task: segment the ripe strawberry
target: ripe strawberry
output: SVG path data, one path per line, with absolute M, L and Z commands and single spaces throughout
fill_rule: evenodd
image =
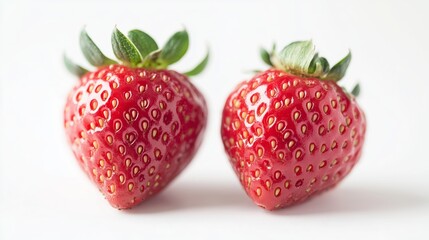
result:
M 229 96 L 224 106 L 221 130 L 222 139 L 231 163 L 245 190 L 251 199 L 258 205 L 266 209 L 271 210 L 295 204 L 336 185 L 350 172 L 360 157 L 365 133 L 366 123 L 364 113 L 358 106 L 355 98 L 336 84 L 343 77 L 351 59 L 350 53 L 331 69 L 326 59 L 318 56 L 311 41 L 291 43 L 279 53 L 262 51 L 262 56 L 265 62 L 274 67 L 258 74 L 250 80 L 240 83 Z M 357 95 L 360 86 L 356 86 L 352 93 Z
M 64 58 L 67 68 L 81 77 L 69 94 L 64 110 L 64 124 L 66 133 L 74 154 L 81 167 L 104 195 L 112 206 L 119 209 L 131 208 L 160 191 L 180 173 L 192 159 L 201 143 L 207 120 L 207 107 L 203 96 L 192 84 L 186 76 L 175 71 L 166 69 L 168 65 L 175 63 L 186 53 L 188 46 L 188 35 L 186 31 L 178 32 L 171 37 L 163 48 L 159 50 L 155 41 L 147 34 L 138 30 L 129 31 L 128 38 L 115 28 L 112 37 L 112 44 L 115 55 L 123 63 L 118 63 L 106 57 L 93 42 L 84 29 L 81 34 L 80 41 L 81 48 L 88 61 L 98 69 L 90 72 L 72 63 L 68 58 Z M 185 74 L 189 76 L 197 74 L 203 70 L 208 60 L 208 53 L 204 60 L 194 69 Z

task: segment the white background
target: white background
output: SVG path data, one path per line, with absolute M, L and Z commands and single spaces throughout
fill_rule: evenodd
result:
M 428 156 L 429 78 L 427 72 L 429 68 L 429 5 L 427 1 L 245 1 L 37 1 L 2 1 L 0 8 L 0 239 L 192 239 L 348 239 L 429 239 L 429 161 Z M 144 29 L 162 43 L 174 32 L 185 26 L 190 31 L 191 45 L 189 53 L 174 69 L 187 70 L 204 55 L 206 44 L 210 45 L 212 57 L 206 72 L 193 80 L 206 96 L 210 111 L 209 124 L 203 145 L 191 165 L 161 194 L 129 211 L 119 211 L 112 208 L 79 169 L 66 143 L 62 125 L 62 110 L 67 93 L 76 79 L 64 69 L 61 58 L 64 51 L 79 62 L 85 63 L 78 47 L 78 33 L 85 23 L 88 31 L 108 56 L 113 56 L 110 46 L 110 35 L 115 23 L 123 32 L 136 28 Z M 368 134 L 362 159 L 350 176 L 335 189 L 301 205 L 269 213 L 254 205 L 241 188 L 224 154 L 219 132 L 221 111 L 226 96 L 238 82 L 252 76 L 245 71 L 265 67 L 259 59 L 258 50 L 260 46 L 269 47 L 275 41 L 279 46 L 300 39 L 313 39 L 321 53 L 334 63 L 347 53 L 348 48 L 352 49 L 353 59 L 343 84 L 349 88 L 359 81 L 363 89 L 359 101 L 368 118 Z

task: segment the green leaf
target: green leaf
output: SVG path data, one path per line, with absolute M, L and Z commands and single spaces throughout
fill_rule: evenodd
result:
M 190 76 L 194 76 L 199 74 L 204 70 L 208 63 L 209 59 L 209 51 L 207 51 L 206 55 L 202 61 L 195 67 L 191 70 L 187 72 L 184 73 L 185 75 Z
M 269 52 L 266 49 L 262 48 L 260 50 L 260 55 L 263 61 L 268 65 L 273 66 L 273 64 L 271 62 L 270 57 L 271 57 Z
M 325 78 L 325 79 L 332 80 L 337 82 L 343 78 L 346 72 L 348 67 L 351 60 L 351 53 L 349 50 L 349 53 L 340 61 L 336 64 L 334 65 Z
M 189 43 L 189 38 L 188 34 L 186 30 L 176 32 L 167 42 L 163 48 L 160 57 L 161 58 L 169 65 L 174 63 L 178 61 L 184 56 L 188 49 Z
M 285 47 L 279 54 L 279 58 L 281 66 L 280 67 L 284 69 L 293 73 L 303 74 L 307 74 L 311 63 L 315 55 L 315 48 L 311 40 L 307 41 L 300 41 L 294 42 Z
M 322 76 L 329 72 L 329 64 L 325 57 L 319 57 L 318 53 L 316 53 L 313 58 L 313 59 L 310 64 L 308 71 L 309 74 L 317 77 Z
M 354 95 L 356 97 L 358 97 L 360 93 L 360 85 L 359 83 L 355 85 L 351 92 L 353 96 Z
M 139 51 L 141 55 L 143 58 L 150 54 L 152 52 L 157 50 L 158 46 L 154 39 L 151 36 L 144 32 L 136 29 L 129 32 L 128 33 L 128 37 L 133 43 Z
M 102 66 L 108 65 L 117 63 L 115 61 L 106 57 L 100 50 L 92 40 L 87 33 L 85 29 L 82 29 L 80 36 L 80 46 L 84 56 L 90 64 L 97 67 Z
M 122 61 L 127 64 L 129 64 L 134 67 L 141 63 L 143 59 L 139 51 L 133 43 L 121 32 L 115 27 L 115 28 L 112 35 L 112 45 L 114 53 L 118 59 Z
M 64 54 L 63 57 L 63 61 L 68 71 L 74 75 L 78 76 L 79 77 L 83 76 L 84 74 L 88 72 L 88 70 L 78 65 L 73 62 Z

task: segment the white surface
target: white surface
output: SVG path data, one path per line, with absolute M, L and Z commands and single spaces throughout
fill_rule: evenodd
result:
M 343 1 L 242 1 L 82 1 L 40 1 L 4 1 L 0 12 L 0 239 L 161 239 L 236 239 L 240 236 L 249 239 L 407 239 L 429 239 L 429 162 L 427 158 L 429 102 L 428 96 L 429 80 L 427 74 L 429 49 L 428 16 L 428 1 L 352 1 L 348 4 Z M 206 95 L 210 110 L 209 124 L 204 143 L 194 161 L 173 184 L 158 196 L 130 211 L 117 211 L 110 206 L 80 171 L 66 143 L 62 127 L 62 109 L 66 94 L 75 80 L 62 66 L 61 56 L 64 49 L 79 62 L 84 62 L 78 48 L 78 34 L 84 23 L 97 43 L 112 57 L 109 40 L 114 24 L 124 31 L 134 28 L 144 29 L 161 42 L 184 25 L 190 31 L 191 45 L 189 55 L 175 69 L 184 70 L 203 57 L 206 42 L 211 46 L 212 58 L 206 73 L 193 80 Z M 344 84 L 350 88 L 357 80 L 361 82 L 362 94 L 359 100 L 368 117 L 368 132 L 364 155 L 352 174 L 337 188 L 302 205 L 274 212 L 267 212 L 253 205 L 240 186 L 224 154 L 219 134 L 220 114 L 225 97 L 239 81 L 250 77 L 244 70 L 264 67 L 258 56 L 258 46 L 270 46 L 275 39 L 280 46 L 292 41 L 313 38 L 321 53 L 333 62 L 342 57 L 350 47 L 353 52 L 353 60 Z

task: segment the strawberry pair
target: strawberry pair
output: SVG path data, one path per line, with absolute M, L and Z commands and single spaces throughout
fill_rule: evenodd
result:
M 115 28 L 112 35 L 112 48 L 119 62 L 106 57 L 83 29 L 80 38 L 80 45 L 83 53 L 90 64 L 96 67 L 96 71 L 89 71 L 64 58 L 67 68 L 81 78 L 69 94 L 64 113 L 64 126 L 73 152 L 81 167 L 101 191 L 112 206 L 119 209 L 131 208 L 165 188 L 191 161 L 201 143 L 207 120 L 207 106 L 203 96 L 187 77 L 201 73 L 208 63 L 209 54 L 194 68 L 183 74 L 166 68 L 181 59 L 188 50 L 189 40 L 186 30 L 175 33 L 162 48 L 147 34 L 139 30 L 132 30 L 126 35 Z M 278 53 L 262 50 L 261 57 L 271 68 L 254 76 L 251 80 L 240 83 L 227 99 L 223 112 L 221 130 L 222 140 L 232 166 L 247 193 L 257 205 L 270 210 L 294 204 L 334 186 L 348 174 L 359 159 L 364 139 L 366 124 L 364 114 L 357 104 L 355 98 L 359 91 L 358 85 L 350 94 L 335 83 L 343 77 L 351 59 L 350 54 L 331 68 L 327 60 L 317 54 L 311 41 L 291 43 Z

